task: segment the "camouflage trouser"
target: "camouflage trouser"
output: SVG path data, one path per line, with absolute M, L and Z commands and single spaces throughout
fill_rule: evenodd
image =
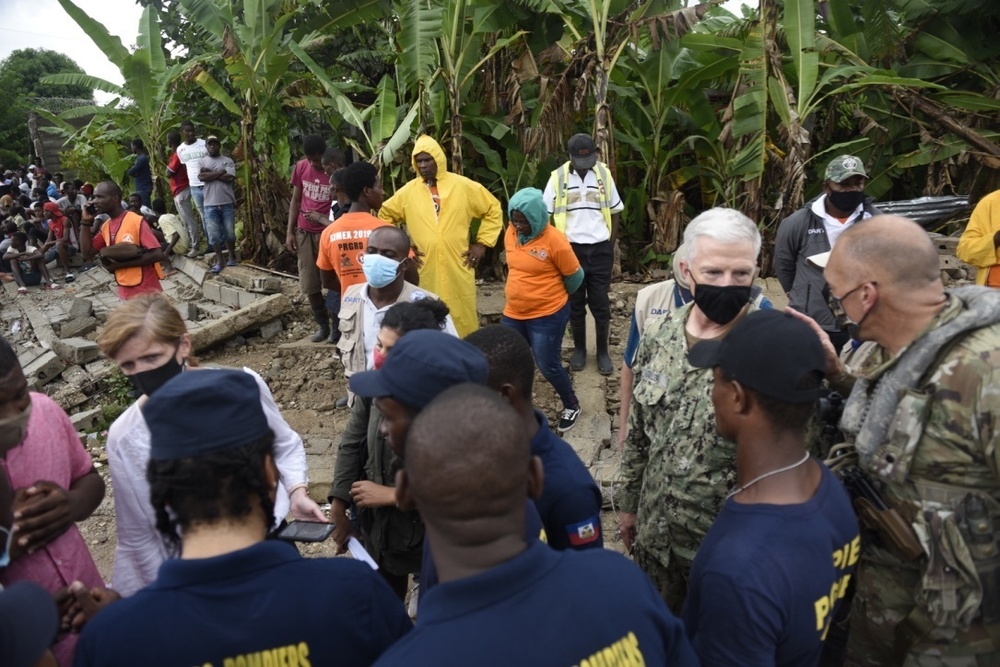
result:
M 904 667 L 973 667 L 1000 666 L 1000 653 L 981 626 L 974 625 L 968 632 L 952 632 L 950 639 L 944 630 L 935 630 L 928 639 L 913 646 L 902 663 L 896 657 L 894 644 L 896 628 L 914 606 L 915 570 L 907 567 L 896 567 L 868 562 L 863 559 L 856 573 L 857 588 L 851 611 L 850 627 L 847 650 L 849 667 L 883 667 L 897 665 Z
M 681 564 L 677 558 L 671 558 L 671 566 L 665 566 L 651 553 L 643 549 L 640 545 L 636 545 L 633 553 L 634 561 L 650 579 L 658 590 L 666 603 L 675 614 L 680 615 L 688 590 L 688 581 L 690 570 L 690 564 Z

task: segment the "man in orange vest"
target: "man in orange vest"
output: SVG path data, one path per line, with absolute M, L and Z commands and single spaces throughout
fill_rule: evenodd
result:
M 102 261 L 115 275 L 119 296 L 123 301 L 146 292 L 162 290 L 160 282 L 164 275 L 159 263 L 165 259 L 159 243 L 148 223 L 138 214 L 125 210 L 122 206 L 122 193 L 120 187 L 112 181 L 104 181 L 95 188 L 92 199 L 84 209 L 81 220 L 81 251 L 88 261 L 104 248 L 119 244 L 131 244 L 136 246 L 136 256 L 129 259 L 112 259 L 102 256 Z M 95 221 L 95 216 L 102 213 L 110 217 L 103 224 Z

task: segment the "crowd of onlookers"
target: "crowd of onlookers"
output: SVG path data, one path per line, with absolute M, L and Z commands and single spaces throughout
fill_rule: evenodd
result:
M 594 317 L 596 371 L 610 374 L 608 286 L 622 200 L 592 137 L 576 134 L 545 188 L 523 187 L 504 206 L 480 183 L 450 172 L 440 143 L 421 135 L 411 153 L 414 178 L 386 198 L 374 165 L 352 162 L 316 134 L 304 138 L 305 155 L 293 168 L 285 248 L 299 259 L 299 286 L 319 326 L 311 341 L 340 360 L 349 389 L 326 512 L 311 495 L 303 442 L 283 417 L 263 379 L 250 369 L 212 369 L 200 365 L 184 322 L 158 284 L 178 251 L 199 255 L 201 230 L 214 250 L 213 273 L 234 261 L 234 167 L 214 135 L 202 141 L 187 122 L 170 139 L 168 174 L 178 216 L 172 218 L 138 186 L 149 159 L 137 143 L 134 195 L 105 180 L 81 201 L 74 184 L 53 202 L 43 173 L 26 218 L 19 203 L 9 240 L 12 280 L 54 286 L 44 259 L 59 260 L 68 282 L 73 247 L 113 271 L 122 303 L 108 318 L 97 343 L 135 388 L 136 401 L 110 426 L 107 447 L 117 527 L 114 575 L 106 588 L 75 525 L 94 512 L 106 489 L 64 413 L 46 395 L 30 392 L 13 348 L 0 340 L 0 533 L 8 537 L 0 565 L 0 634 L 16 627 L 38 654 L 54 636 L 57 599 L 62 623 L 51 655 L 76 665 L 493 664 L 542 665 L 987 665 L 1000 661 L 1000 485 L 997 475 L 1000 447 L 1000 292 L 983 286 L 944 288 L 936 248 L 924 229 L 910 219 L 880 214 L 864 191 L 868 176 L 860 157 L 842 154 L 827 164 L 822 193 L 779 225 L 775 265 L 791 306 L 779 313 L 754 284 L 763 241 L 757 224 L 736 209 L 710 208 L 687 224 L 672 279 L 639 292 L 622 365 L 621 468 L 614 494 L 618 536 L 634 562 L 604 548 L 603 493 L 562 434 L 573 428 L 583 412 L 561 355 L 567 327 L 572 337 L 571 372 L 588 364 L 586 310 Z M 487 248 L 502 242 L 508 271 L 501 324 L 479 328 L 474 273 Z M 1000 263 L 1000 233 L 981 230 L 986 198 L 960 245 L 987 263 L 981 284 Z M 536 369 L 554 387 L 564 406 L 553 425 L 531 402 Z M 358 559 L 302 559 L 288 543 L 329 538 Z M 20 174 L 4 187 L 21 191 Z

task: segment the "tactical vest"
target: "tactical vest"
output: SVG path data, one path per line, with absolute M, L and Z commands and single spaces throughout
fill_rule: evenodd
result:
M 126 211 L 121 223 L 113 236 L 110 229 L 112 221 L 108 221 L 101 227 L 101 234 L 107 247 L 118 243 L 130 243 L 141 247 L 141 227 L 144 221 L 143 217 L 131 211 Z M 143 266 L 116 269 L 114 273 L 117 284 L 124 287 L 134 287 L 140 285 L 142 281 Z M 159 262 L 155 262 L 153 266 L 158 278 L 162 280 L 165 276 Z
M 552 218 L 555 227 L 565 234 L 568 214 L 568 183 L 571 165 L 568 161 L 555 171 L 556 184 Z M 598 161 L 593 168 L 601 196 L 600 206 L 603 218 L 610 234 L 612 230 L 612 219 L 610 210 L 611 204 L 610 200 L 611 190 L 608 186 L 610 179 L 605 165 Z
M 914 609 L 896 628 L 896 652 L 901 657 L 936 628 L 964 630 L 975 622 L 983 625 L 999 649 L 1000 627 L 1000 479 L 992 492 L 912 478 L 909 473 L 931 409 L 932 388 L 926 383 L 954 346 L 978 329 L 1000 323 L 1000 294 L 981 287 L 951 289 L 949 293 L 963 301 L 965 311 L 922 336 L 907 349 L 893 367 L 880 376 L 874 385 L 860 377 L 845 407 L 840 429 L 853 438 L 863 468 L 886 485 L 886 500 L 912 526 L 925 552 L 920 560 L 922 572 Z

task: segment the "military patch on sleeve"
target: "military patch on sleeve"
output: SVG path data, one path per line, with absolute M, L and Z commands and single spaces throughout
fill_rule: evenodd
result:
M 569 541 L 572 546 L 580 546 L 597 541 L 601 535 L 601 525 L 599 515 L 595 515 L 587 519 L 578 523 L 567 526 L 568 535 Z

